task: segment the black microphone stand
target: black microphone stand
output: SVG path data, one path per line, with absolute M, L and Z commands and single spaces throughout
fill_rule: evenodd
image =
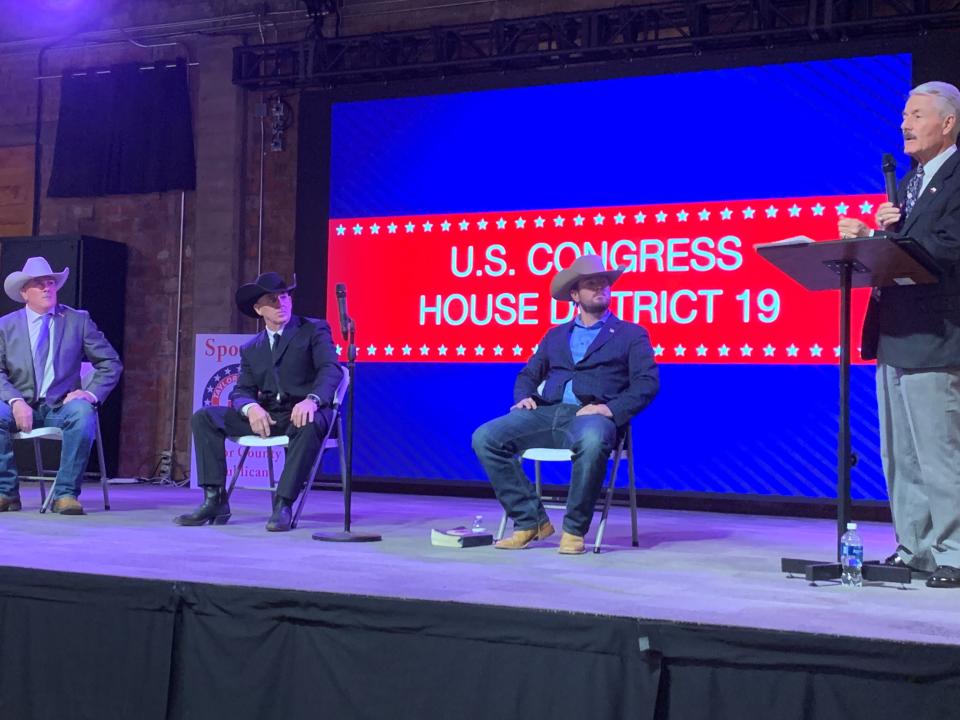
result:
M 341 446 L 341 462 L 345 462 L 345 470 L 343 474 L 344 530 L 340 532 L 317 532 L 312 535 L 314 540 L 332 542 L 374 542 L 383 540 L 379 534 L 351 532 L 351 507 L 353 468 L 353 430 L 355 387 L 355 373 L 357 349 L 355 340 L 356 328 L 352 318 L 346 314 L 346 326 L 341 329 L 348 343 L 347 362 L 349 381 L 347 400 L 346 431 L 337 439 Z M 342 406 L 337 412 L 343 412 Z

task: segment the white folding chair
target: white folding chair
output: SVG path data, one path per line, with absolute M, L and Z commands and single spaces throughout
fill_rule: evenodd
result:
M 296 528 L 305 503 L 306 497 L 312 485 L 312 481 L 319 469 L 325 450 L 333 448 L 338 448 L 341 477 L 345 482 L 346 465 L 344 448 L 340 440 L 343 436 L 341 409 L 349 386 L 349 370 L 341 365 L 342 377 L 335 394 L 333 405 L 333 415 L 327 431 L 313 464 L 306 484 L 302 492 L 290 527 Z M 228 501 L 232 494 L 251 448 L 265 448 L 267 453 L 268 474 L 271 496 L 275 491 L 276 485 L 273 458 L 273 448 L 281 447 L 285 452 L 291 438 L 285 435 L 262 438 L 256 434 L 228 438 L 233 442 L 242 447 L 243 451 L 236 467 L 227 491 Z
M 621 438 L 617 448 L 612 452 L 610 458 L 613 464 L 601 512 L 601 519 L 598 527 L 593 552 L 599 554 L 609 512 L 612 503 L 619 465 L 624 458 L 627 462 L 628 482 L 628 496 L 631 520 L 632 546 L 639 547 L 636 496 L 635 473 L 633 457 L 633 436 L 632 425 L 628 424 L 626 432 Z M 529 449 L 521 454 L 521 459 L 534 461 L 534 481 L 537 494 L 549 509 L 560 509 L 566 507 L 562 504 L 563 498 L 559 496 L 543 496 L 541 462 L 572 462 L 572 451 L 567 449 L 545 448 L 538 447 Z M 502 516 L 497 535 L 498 540 L 504 536 L 508 517 L 505 511 Z
M 30 441 L 33 446 L 37 475 L 20 475 L 21 480 L 38 481 L 41 495 L 41 513 L 46 513 L 53 500 L 55 481 L 48 494 L 45 487 L 45 481 L 55 477 L 56 471 L 43 468 L 41 441 L 51 441 L 62 442 L 63 434 L 59 427 L 39 427 L 27 432 L 19 432 L 12 435 L 12 439 L 18 441 Z M 95 441 L 94 445 L 97 455 L 99 473 L 84 472 L 85 476 L 99 477 L 104 500 L 104 510 L 110 510 L 108 485 L 109 479 L 106 473 L 99 414 L 95 411 Z M 85 390 L 95 373 L 92 364 L 84 362 L 81 366 L 81 385 Z

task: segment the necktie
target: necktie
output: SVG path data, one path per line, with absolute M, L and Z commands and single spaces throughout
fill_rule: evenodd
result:
M 41 316 L 38 321 L 40 324 L 34 354 L 34 364 L 36 383 L 37 397 L 40 398 L 46 372 L 46 368 L 50 347 L 50 313 Z
M 277 392 L 276 398 L 278 402 L 280 402 L 282 393 L 281 394 L 279 374 L 277 370 L 277 362 L 278 350 L 281 337 L 281 332 L 275 332 L 271 338 L 271 349 L 274 362 L 273 369 Z
M 906 196 L 903 209 L 904 218 L 908 218 L 919 197 L 923 181 L 924 174 L 923 165 L 918 165 L 917 170 L 907 183 L 906 192 Z

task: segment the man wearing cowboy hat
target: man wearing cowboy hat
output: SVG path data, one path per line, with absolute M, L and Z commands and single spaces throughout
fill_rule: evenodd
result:
M 598 255 L 585 255 L 557 274 L 550 284 L 553 299 L 577 303 L 579 316 L 548 331 L 514 385 L 514 404 L 508 414 L 483 424 L 473 435 L 473 447 L 492 484 L 497 497 L 514 523 L 513 535 L 496 543 L 498 549 L 519 549 L 555 533 L 540 499 L 521 469 L 517 456 L 530 447 L 553 447 L 573 450 L 573 467 L 559 551 L 562 555 L 584 553 L 584 537 L 589 528 L 611 451 L 616 447 L 618 432 L 655 397 L 659 388 L 658 372 L 647 331 L 638 325 L 622 321 L 610 312 L 611 286 L 625 270 L 606 271 Z
M 192 422 L 198 481 L 204 491 L 204 501 L 195 511 L 175 518 L 176 524 L 189 526 L 226 523 L 231 514 L 225 490 L 226 470 L 224 439 L 228 436 L 256 434 L 262 437 L 285 434 L 290 437 L 284 468 L 275 492 L 273 512 L 265 528 L 270 532 L 290 530 L 292 519 L 291 506 L 303 489 L 332 417 L 331 405 L 342 376 L 328 322 L 322 320 L 292 315 L 292 294 L 297 282 L 287 284 L 279 274 L 267 271 L 252 283 L 241 286 L 236 293 L 236 302 L 241 312 L 250 317 L 263 319 L 266 328 L 241 348 L 241 369 L 237 384 L 230 396 L 230 407 L 205 407 L 194 414 Z
M 104 400 L 118 383 L 122 370 L 118 354 L 85 311 L 58 304 L 57 295 L 68 277 L 69 269 L 54 272 L 45 258 L 33 257 L 27 260 L 22 270 L 11 273 L 4 281 L 4 290 L 9 298 L 26 306 L 0 318 L 0 481 L 0 512 L 21 510 L 21 502 L 11 436 L 19 431 L 27 432 L 36 427 L 58 426 L 62 431 L 61 460 L 53 489 L 53 512 L 65 515 L 83 515 L 83 508 L 77 499 L 95 435 L 95 406 Z M 81 388 L 80 367 L 84 358 L 93 364 L 94 372 Z

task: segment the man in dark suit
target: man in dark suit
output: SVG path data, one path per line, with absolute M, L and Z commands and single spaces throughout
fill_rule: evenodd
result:
M 548 331 L 515 383 L 514 404 L 508 414 L 483 424 L 473 435 L 473 447 L 492 484 L 497 497 L 514 523 L 513 535 L 496 543 L 498 549 L 520 549 L 555 532 L 537 494 L 523 472 L 517 456 L 530 447 L 553 447 L 573 450 L 573 468 L 559 552 L 563 554 L 581 554 L 612 449 L 616 447 L 618 435 L 634 415 L 651 403 L 659 388 L 658 371 L 646 329 L 621 320 L 610 313 L 611 287 L 624 270 L 606 271 L 599 256 L 589 255 L 577 259 L 570 267 L 559 272 L 551 282 L 551 295 L 558 300 L 578 303 L 579 317 Z
M 57 294 L 67 279 L 69 271 L 53 272 L 47 260 L 40 256 L 27 259 L 23 270 L 12 273 L 4 280 L 4 291 L 13 301 L 25 303 L 25 307 L 0 318 L 0 482 L 0 512 L 20 510 L 22 506 L 11 438 L 17 432 L 27 432 L 36 427 L 59 427 L 62 432 L 61 459 L 53 489 L 53 512 L 68 515 L 85 514 L 78 498 L 95 435 L 96 408 L 118 384 L 122 369 L 119 356 L 87 313 L 58 303 Z M 95 373 L 81 385 L 81 363 L 85 359 L 92 363 Z
M 332 405 L 342 374 L 327 321 L 293 315 L 291 294 L 297 283 L 287 284 L 278 273 L 268 272 L 259 276 L 254 283 L 243 285 L 236 293 L 237 306 L 245 315 L 263 318 L 265 329 L 241 348 L 241 369 L 237 384 L 230 397 L 231 407 L 207 407 L 195 412 L 192 422 L 198 481 L 204 490 L 204 501 L 194 512 L 174 518 L 178 525 L 226 524 L 231 514 L 226 495 L 226 465 L 224 439 L 228 436 L 256 434 L 262 437 L 285 434 L 291 437 L 285 463 L 274 497 L 274 509 L 265 529 L 272 532 L 289 530 L 292 522 L 291 506 L 303 489 L 332 418 Z
M 939 588 L 960 587 L 960 154 L 956 151 L 960 117 L 960 90 L 944 82 L 928 82 L 911 91 L 902 118 L 904 149 L 918 164 L 899 185 L 897 205 L 886 201 L 878 207 L 876 233 L 859 220 L 844 218 L 839 221 L 840 236 L 896 235 L 916 239 L 938 262 L 940 273 L 938 284 L 888 287 L 874 291 L 864 324 L 862 350 L 864 359 L 877 359 L 877 380 L 882 458 L 898 546 L 886 563 L 931 573 L 926 585 Z

